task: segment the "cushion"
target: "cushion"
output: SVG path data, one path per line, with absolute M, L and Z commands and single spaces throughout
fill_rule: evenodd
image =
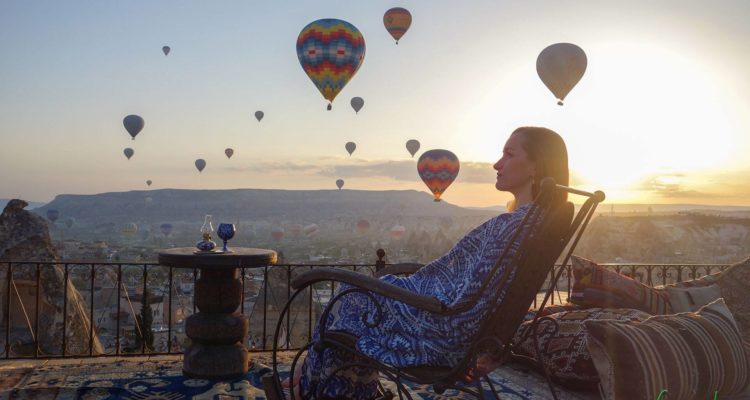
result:
M 633 279 L 601 266 L 590 260 L 576 256 L 571 256 L 574 281 L 571 289 L 570 302 L 587 307 L 616 308 L 627 308 L 638 309 L 654 315 L 671 313 L 671 308 L 667 294 L 663 291 L 656 290 Z
M 564 303 L 566 304 L 545 305 L 540 314 L 540 317 L 546 316 L 566 311 L 576 310 L 584 308 L 579 305 L 571 303 Z M 533 319 L 538 311 L 537 309 L 529 309 L 524 317 L 524 321 L 534 320 Z
M 746 259 L 731 266 L 721 273 L 717 281 L 723 298 L 735 318 L 740 331 L 744 339 L 750 341 L 750 258 Z
M 571 311 L 566 311 L 550 315 L 557 323 L 559 327 L 556 331 L 548 328 L 548 322 L 542 321 L 537 330 L 537 337 L 542 360 L 548 368 L 551 377 L 557 382 L 565 386 L 576 389 L 583 389 L 596 388 L 599 382 L 599 377 L 586 345 L 588 338 L 588 333 L 583 325 L 583 321 L 603 319 L 609 319 L 621 321 L 642 321 L 652 316 L 645 312 L 633 309 L 614 309 L 591 308 Z M 534 344 L 533 338 L 531 337 L 513 349 L 515 354 L 538 359 Z M 520 325 L 513 343 L 518 343 L 523 333 L 530 326 L 531 320 Z M 536 363 L 529 364 L 541 372 L 541 367 Z M 528 361 L 521 358 L 516 358 L 522 361 Z
M 590 335 L 587 345 L 601 380 L 601 391 L 604 399 L 654 399 L 665 389 L 670 400 L 705 399 L 745 394 L 748 381 L 748 361 L 737 326 L 723 299 L 719 299 L 694 312 L 654 316 L 642 322 L 631 322 L 608 320 L 585 321 L 584 325 Z
M 665 289 L 668 295 L 670 304 L 672 308 L 672 312 L 676 313 L 692 311 L 697 311 L 703 306 L 712 302 L 722 297 L 720 287 L 716 284 L 705 286 L 683 287 L 667 286 Z

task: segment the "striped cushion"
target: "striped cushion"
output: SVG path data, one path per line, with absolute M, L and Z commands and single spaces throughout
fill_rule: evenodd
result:
M 588 307 L 615 308 L 627 308 L 638 309 L 654 315 L 671 314 L 671 308 L 668 297 L 665 291 L 658 291 L 633 279 L 601 266 L 590 260 L 576 256 L 571 256 L 574 280 L 571 290 L 570 302 Z
M 643 322 L 627 322 L 607 320 L 585 321 L 584 324 L 590 335 L 587 345 L 600 378 L 602 393 L 605 399 L 655 399 L 663 390 L 667 390 L 665 399 L 673 400 L 706 399 L 713 398 L 718 392 L 718 398 L 746 393 L 748 378 L 748 361 L 735 321 L 722 299 L 718 299 L 697 311 L 670 315 L 654 316 Z
M 564 386 L 576 389 L 595 389 L 599 383 L 599 377 L 586 346 L 589 335 L 582 322 L 589 320 L 615 320 L 642 321 L 648 319 L 651 315 L 642 311 L 633 309 L 615 309 L 589 308 L 559 312 L 549 316 L 557 323 L 556 327 L 549 322 L 541 322 L 536 331 L 531 333 L 536 336 L 542 356 L 542 360 L 547 367 L 550 375 L 554 380 Z M 513 340 L 514 346 L 513 350 L 514 354 L 528 357 L 539 360 L 533 338 L 529 337 L 522 341 L 521 339 L 531 325 L 531 321 L 527 321 L 521 324 Z M 539 362 L 532 362 L 531 367 L 540 370 Z M 528 363 L 529 360 L 522 357 L 516 357 L 519 361 Z

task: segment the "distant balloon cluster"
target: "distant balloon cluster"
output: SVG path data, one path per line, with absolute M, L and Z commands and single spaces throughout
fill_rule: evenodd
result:
M 296 51 L 299 62 L 303 70 L 327 102 L 327 109 L 331 111 L 334 100 L 360 69 L 364 61 L 366 50 L 365 38 L 356 26 L 344 20 L 328 18 L 316 20 L 306 25 L 299 33 L 296 42 Z M 537 57 L 536 68 L 539 78 L 561 104 L 584 75 L 587 65 L 587 56 L 579 46 L 569 43 L 557 43 L 544 48 Z M 457 156 L 449 150 L 433 149 L 422 153 L 417 162 L 417 173 L 432 193 L 435 201 L 440 201 L 443 194 L 458 176 L 460 164 Z M 412 14 L 405 8 L 395 7 L 387 10 L 383 16 L 383 24 L 387 32 L 398 43 L 412 26 Z M 123 122 L 124 128 L 134 141 L 146 124 L 141 116 L 132 114 L 124 117 Z M 422 146 L 417 139 L 408 139 L 405 146 L 412 159 Z M 365 101 L 361 96 L 351 97 L 350 104 L 356 115 L 364 108 Z M 347 141 L 344 146 L 350 157 L 358 149 L 355 141 Z M 193 163 L 200 174 L 207 166 L 206 159 L 199 158 Z M 369 229 L 369 222 L 362 220 L 357 223 L 358 232 L 363 233 Z M 129 161 L 134 155 L 135 150 L 129 146 L 122 151 Z M 260 124 L 266 114 L 258 109 L 253 115 Z M 228 160 L 235 154 L 234 148 L 228 147 L 223 151 Z M 162 47 L 163 56 L 169 56 L 172 47 L 166 45 Z M 334 182 L 340 191 L 346 182 L 340 178 Z M 283 228 L 279 226 L 274 237 L 283 238 Z M 310 228 L 298 226 L 293 230 L 298 234 Z M 47 216 L 53 223 L 57 217 L 50 210 Z M 153 182 L 149 179 L 145 183 L 150 187 Z M 391 232 L 395 239 L 399 234 Z

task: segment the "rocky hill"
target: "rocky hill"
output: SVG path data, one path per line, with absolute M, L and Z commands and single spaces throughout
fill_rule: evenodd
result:
M 316 221 L 345 217 L 370 217 L 407 215 L 414 217 L 467 216 L 492 216 L 498 212 L 465 209 L 445 202 L 433 202 L 431 195 L 413 190 L 403 191 L 315 190 L 274 190 L 252 189 L 216 190 L 193 190 L 161 189 L 163 190 L 118 192 L 89 195 L 58 195 L 53 201 L 33 211 L 44 216 L 49 208 L 59 210 L 61 220 L 72 217 L 79 224 L 95 225 L 108 222 L 118 224 L 143 221 L 202 221 L 204 214 L 212 214 L 216 220 L 251 220 L 266 219 Z

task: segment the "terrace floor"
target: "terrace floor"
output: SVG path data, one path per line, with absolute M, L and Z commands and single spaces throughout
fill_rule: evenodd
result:
M 271 353 L 251 353 L 251 365 L 247 375 L 231 381 L 213 381 L 187 378 L 182 375 L 182 356 L 120 357 L 63 359 L 14 360 L 0 361 L 0 400 L 11 399 L 47 399 L 51 400 L 76 399 L 131 399 L 135 400 L 222 399 L 239 399 L 258 400 L 266 398 L 260 378 L 270 371 Z M 514 365 L 500 367 L 490 375 L 503 399 L 518 399 L 539 400 L 552 398 L 545 380 L 539 375 Z M 440 395 L 430 392 L 426 386 L 410 384 L 409 389 L 414 399 L 432 399 L 465 398 L 454 391 Z M 575 393 L 561 389 L 558 393 L 560 400 L 584 400 L 599 399 L 598 393 Z M 283 364 L 282 371 L 288 371 L 294 352 L 283 352 L 279 355 Z M 384 382 L 387 388 L 391 383 Z

